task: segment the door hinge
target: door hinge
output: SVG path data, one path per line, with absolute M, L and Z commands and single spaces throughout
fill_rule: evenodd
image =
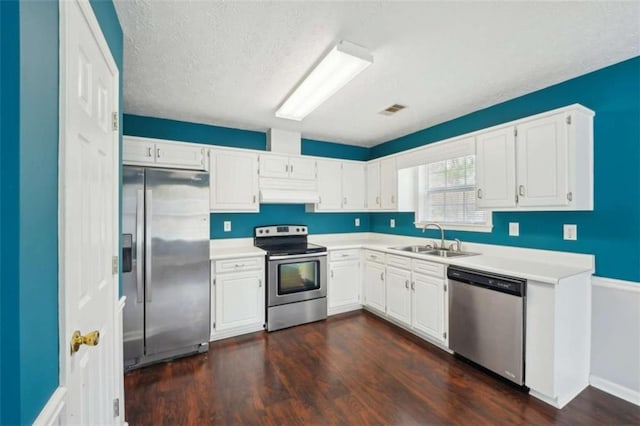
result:
M 118 256 L 113 256 L 112 259 L 112 274 L 114 275 L 118 273 L 119 267 L 119 260 Z
M 571 115 L 568 115 L 566 118 L 566 124 L 571 125 L 572 122 Z
M 112 115 L 112 129 L 113 131 L 117 131 L 118 129 L 118 120 L 119 116 L 118 112 L 113 112 Z
M 118 417 L 120 416 L 119 399 L 120 398 L 115 398 L 113 401 L 113 417 Z

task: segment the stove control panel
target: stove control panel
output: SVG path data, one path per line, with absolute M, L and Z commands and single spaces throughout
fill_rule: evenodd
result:
M 256 227 L 254 231 L 255 237 L 263 237 L 286 236 L 295 236 L 297 235 L 304 236 L 308 235 L 308 230 L 306 225 L 274 225 L 268 226 Z

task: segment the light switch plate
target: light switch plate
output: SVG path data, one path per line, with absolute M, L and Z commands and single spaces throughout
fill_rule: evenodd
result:
M 355 227 L 359 227 L 360 225 L 360 218 L 355 218 Z
M 395 228 L 395 219 L 390 219 L 390 226 L 391 228 Z
M 231 221 L 224 221 L 224 232 L 231 232 Z
M 517 222 L 510 222 L 509 225 L 509 236 L 519 236 L 519 223 Z
M 577 225 L 575 224 L 564 224 L 563 231 L 563 236 L 564 240 L 577 240 Z

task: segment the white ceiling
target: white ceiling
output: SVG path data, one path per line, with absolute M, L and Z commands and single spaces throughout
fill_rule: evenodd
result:
M 371 146 L 522 95 L 632 57 L 640 55 L 640 1 L 543 2 L 464 2 L 442 1 L 420 2 L 379 1 L 359 2 L 296 1 L 278 2 L 116 0 L 116 8 L 124 33 L 124 109 L 126 113 L 264 131 L 270 127 L 301 131 L 303 137 L 365 146 Z M 342 39 L 367 47 L 374 55 L 374 64 L 299 123 L 277 118 L 273 114 L 282 101 L 329 48 Z M 377 113 L 396 102 L 409 107 L 390 118 Z

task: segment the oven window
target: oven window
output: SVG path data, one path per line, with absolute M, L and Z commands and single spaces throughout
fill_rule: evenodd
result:
M 311 290 L 315 290 L 320 288 L 320 283 L 318 277 L 318 261 L 305 261 L 299 262 L 283 264 L 278 265 L 278 295 L 287 294 Z

